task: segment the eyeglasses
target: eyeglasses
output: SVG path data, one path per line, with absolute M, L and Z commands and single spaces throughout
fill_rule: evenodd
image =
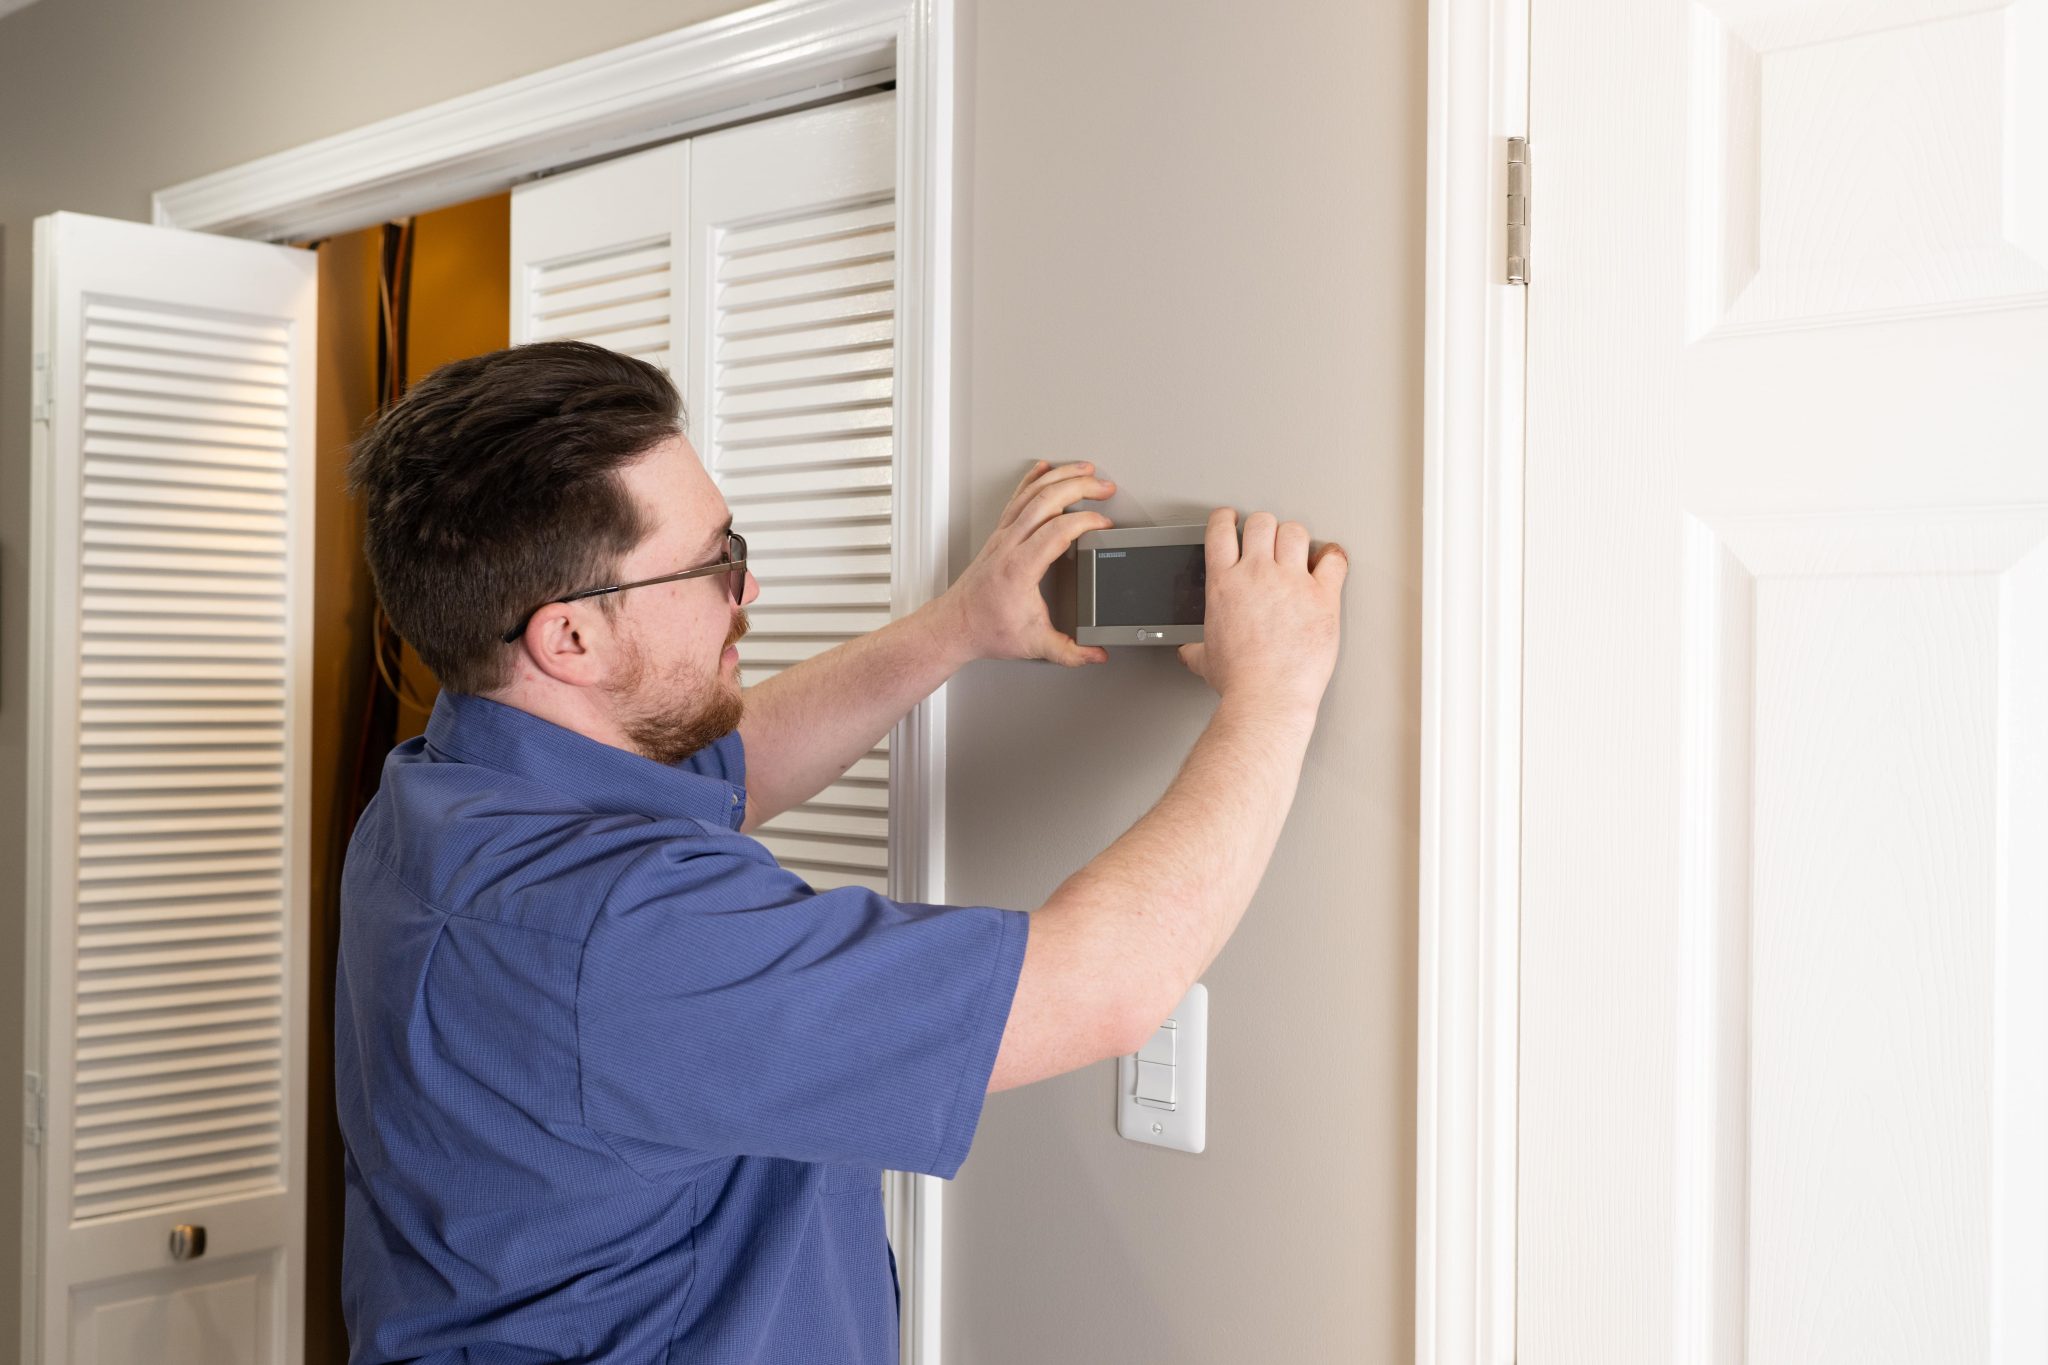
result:
M 641 587 L 724 573 L 728 575 L 727 584 L 731 599 L 735 605 L 743 605 L 747 572 L 747 548 L 744 536 L 728 530 L 726 552 L 718 561 L 702 566 L 643 580 L 586 589 L 553 599 L 529 611 L 518 624 L 501 637 L 504 643 L 517 642 L 534 615 L 546 605 L 571 602 Z

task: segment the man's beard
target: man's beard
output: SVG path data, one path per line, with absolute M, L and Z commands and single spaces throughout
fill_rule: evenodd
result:
M 722 654 L 712 673 L 707 697 L 689 684 L 687 667 L 679 663 L 672 674 L 652 680 L 646 658 L 636 641 L 625 676 L 612 688 L 619 699 L 618 719 L 622 732 L 634 750 L 658 763 L 672 765 L 734 731 L 741 720 L 744 704 L 737 676 L 730 685 L 723 677 Z M 736 644 L 750 629 L 744 610 L 737 615 L 725 645 Z

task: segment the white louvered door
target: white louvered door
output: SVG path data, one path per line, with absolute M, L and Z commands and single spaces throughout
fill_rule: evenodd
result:
M 893 605 L 895 177 L 895 95 L 884 93 L 705 135 L 692 143 L 686 367 L 682 372 L 695 442 L 733 511 L 761 586 L 742 653 L 749 684 L 888 622 Z M 889 891 L 891 748 L 887 739 L 814 800 L 774 818 L 756 832 L 779 861 L 819 888 L 856 883 Z
M 39 795 L 31 846 L 28 972 L 31 1176 L 25 1300 L 31 1358 L 105 1365 L 292 1361 L 300 1356 L 303 1247 L 306 714 L 310 643 L 310 536 L 316 264 L 311 252 L 61 213 L 36 222 L 32 787 Z M 170 1250 L 175 1226 L 204 1228 L 204 1251 L 179 1261 Z
M 665 365 L 684 392 L 692 440 L 731 506 L 762 585 L 742 655 L 748 685 L 888 621 L 897 595 L 893 566 L 895 170 L 895 95 L 884 93 L 739 126 L 532 183 L 513 192 L 513 340 L 586 339 Z M 818 797 L 757 831 L 781 862 L 820 888 L 853 883 L 889 891 L 892 759 L 887 739 Z

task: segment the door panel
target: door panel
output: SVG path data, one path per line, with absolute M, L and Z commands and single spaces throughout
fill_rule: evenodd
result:
M 1529 326 L 1518 1359 L 1544 1362 L 2034 1362 L 2048 1356 L 2048 1012 L 2048 553 L 2048 452 L 2029 398 L 2048 367 L 2044 5 L 1561 2 L 1533 21 L 1531 135 L 1539 174 Z
M 194 1268 L 169 1289 L 150 1276 L 98 1283 L 73 1299 L 72 1335 L 74 1359 L 105 1365 L 157 1365 L 161 1362 L 204 1362 L 208 1365 L 260 1365 L 268 1359 L 262 1344 L 273 1340 L 278 1266 L 274 1257 L 259 1257 Z
M 316 263 L 311 252 L 61 213 L 37 222 L 33 735 L 36 824 L 31 856 L 28 1072 L 43 1101 L 31 1118 L 30 1339 L 43 1361 L 297 1359 L 303 1253 L 306 727 L 310 573 L 301 560 L 310 525 Z M 170 1230 L 181 1223 L 206 1229 L 204 1254 L 181 1263 L 171 1256 Z

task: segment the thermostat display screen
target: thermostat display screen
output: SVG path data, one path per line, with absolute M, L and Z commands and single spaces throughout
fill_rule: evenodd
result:
M 1204 621 L 1205 549 L 1201 544 L 1100 549 L 1095 552 L 1095 623 L 1098 627 L 1152 625 L 1200 625 Z

